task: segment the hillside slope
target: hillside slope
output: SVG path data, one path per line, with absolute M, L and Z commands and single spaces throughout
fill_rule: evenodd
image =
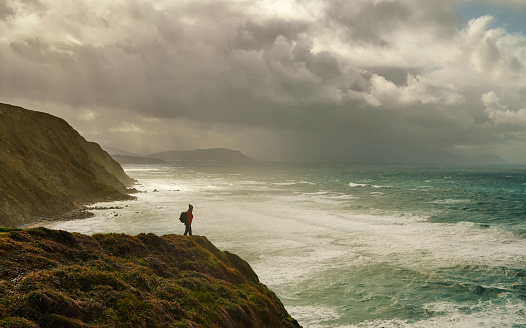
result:
M 219 327 L 223 328 L 264 327 L 299 327 L 298 323 L 292 319 L 274 293 L 260 283 L 256 274 L 246 262 L 234 254 L 220 251 L 204 237 L 168 235 L 162 237 L 152 234 L 140 234 L 135 237 L 123 234 L 97 234 L 90 236 L 42 228 L 0 233 L 0 327 Z
M 130 198 L 126 193 L 126 186 L 133 182 L 115 161 L 95 143 L 88 142 L 64 120 L 45 113 L 33 111 L 10 105 L 0 104 L 0 225 L 9 226 L 17 226 L 42 217 L 57 216 L 75 208 L 79 204 L 108 200 L 114 200 Z

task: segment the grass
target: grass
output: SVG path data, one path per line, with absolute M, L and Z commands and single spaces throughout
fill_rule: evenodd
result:
M 3 233 L 7 232 L 18 231 L 23 231 L 23 229 L 19 228 L 9 228 L 1 226 L 0 227 L 0 233 L 5 232 Z
M 41 228 L 34 229 L 10 231 L 0 235 L 0 319 L 0 327 L 231 327 L 299 327 L 296 321 L 290 317 L 275 294 L 259 282 L 256 275 L 247 263 L 231 253 L 221 252 L 204 237 L 186 237 L 174 235 L 158 236 L 151 234 L 132 236 L 121 234 L 99 234 L 88 236 Z

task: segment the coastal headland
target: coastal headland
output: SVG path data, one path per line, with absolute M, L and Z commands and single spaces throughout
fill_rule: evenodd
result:
M 84 215 L 83 206 L 97 202 L 131 199 L 129 188 L 134 182 L 116 161 L 96 143 L 87 141 L 65 121 L 51 115 L 0 103 L 0 327 L 248 327 L 300 327 L 296 320 L 291 317 L 275 294 L 261 283 L 249 264 L 236 255 L 218 250 L 206 237 L 169 235 L 141 234 L 134 236 L 112 233 L 91 236 L 40 227 L 25 230 L 17 227 L 26 227 L 42 220 L 74 219 Z
M 289 315 L 276 295 L 261 283 L 249 264 L 234 254 L 220 251 L 204 237 L 197 236 L 189 237 L 174 235 L 159 236 L 152 234 L 141 234 L 134 236 L 123 234 L 97 234 L 90 236 L 39 227 L 20 231 L 7 229 L 0 234 L 0 327 L 237 327 L 300 327 L 298 323 Z
M 131 199 L 129 187 L 135 181 L 128 177 L 120 165 L 96 143 L 87 141 L 63 119 L 44 113 L 6 104 L 0 104 L 0 226 L 12 227 L 26 226 L 36 221 L 59 219 L 64 216 L 68 218 L 76 218 L 85 214 L 81 206 L 95 202 Z

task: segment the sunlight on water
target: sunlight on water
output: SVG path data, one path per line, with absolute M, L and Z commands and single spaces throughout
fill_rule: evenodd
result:
M 344 166 L 335 167 L 279 165 L 239 166 L 187 164 L 170 166 L 129 166 L 124 168 L 130 176 L 139 180 L 137 201 L 95 204 L 99 207 L 118 207 L 114 209 L 95 209 L 93 219 L 55 223 L 51 227 L 90 234 L 101 232 L 122 232 L 134 235 L 143 232 L 160 234 L 183 233 L 184 227 L 177 218 L 190 202 L 194 205 L 194 234 L 207 236 L 218 248 L 236 253 L 249 262 L 263 282 L 278 294 L 293 317 L 306 327 L 518 327 L 526 323 L 526 276 L 524 207 L 516 204 L 518 198 L 502 199 L 499 208 L 480 205 L 495 201 L 489 190 L 498 177 L 491 175 L 491 184 L 476 179 L 477 186 L 471 184 L 464 171 L 425 171 L 421 168 L 376 168 Z M 520 180 L 506 187 L 520 197 L 525 197 L 524 171 L 519 171 Z M 494 185 L 495 192 L 502 196 L 502 187 Z

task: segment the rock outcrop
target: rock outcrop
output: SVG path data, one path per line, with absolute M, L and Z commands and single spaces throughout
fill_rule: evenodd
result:
M 259 282 L 258 278 L 247 262 L 233 254 L 220 251 L 204 237 L 169 235 L 140 234 L 136 236 L 121 234 L 97 234 L 90 236 L 42 228 L 0 233 L 0 327 L 230 327 L 299 327 L 298 323 L 291 317 L 275 294 Z
M 88 142 L 64 120 L 48 114 L 0 103 L 0 225 L 14 227 L 42 218 L 61 215 L 76 208 L 80 205 L 99 201 L 128 199 L 126 185 L 132 184 L 133 180 L 127 176 L 120 165 L 96 143 Z

